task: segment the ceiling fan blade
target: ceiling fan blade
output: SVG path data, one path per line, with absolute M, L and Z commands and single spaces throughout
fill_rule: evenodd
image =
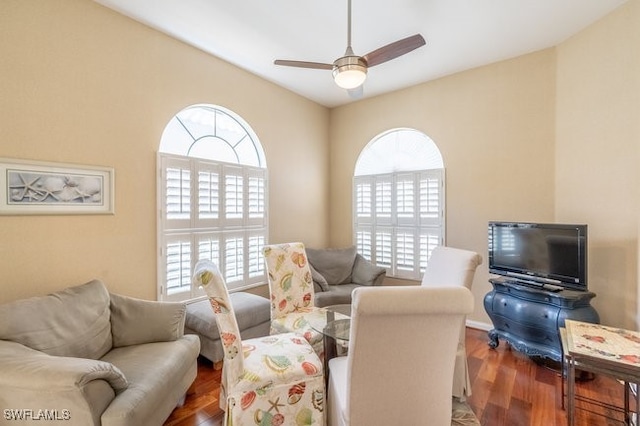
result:
M 334 65 L 322 63 L 302 61 L 286 60 L 275 60 L 273 64 L 277 65 L 304 68 L 319 69 L 323 69 L 332 70 Z
M 424 38 L 419 33 L 406 38 L 389 44 L 373 51 L 363 56 L 369 67 L 372 67 L 396 58 L 412 51 L 426 44 Z

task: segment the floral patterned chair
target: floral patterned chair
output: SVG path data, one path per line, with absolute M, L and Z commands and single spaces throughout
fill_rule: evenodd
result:
M 223 345 L 224 355 L 220 402 L 220 406 L 225 412 L 224 425 L 248 426 L 253 425 L 324 425 L 325 420 L 324 405 L 325 398 L 323 368 L 322 362 L 307 341 L 294 333 L 288 333 L 241 341 L 236 319 L 224 281 L 216 265 L 210 261 L 198 261 L 194 272 L 193 284 L 201 286 L 205 289 L 213 309 Z
M 326 309 L 314 306 L 314 300 L 315 296 L 311 272 L 303 243 L 295 242 L 282 244 L 265 246 L 263 252 L 267 270 L 271 303 L 271 334 L 294 332 L 304 336 L 322 359 L 324 355 L 323 335 L 310 325 L 315 322 L 320 323 L 326 320 Z

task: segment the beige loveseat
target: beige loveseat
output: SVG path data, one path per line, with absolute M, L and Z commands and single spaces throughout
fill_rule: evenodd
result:
M 199 343 L 197 336 L 184 336 L 185 305 L 181 303 L 166 303 L 147 301 L 110 294 L 102 282 L 94 281 L 45 296 L 31 298 L 0 305 L 0 408 L 3 420 L 18 424 L 40 424 L 53 422 L 67 425 L 138 426 L 162 425 L 196 378 Z

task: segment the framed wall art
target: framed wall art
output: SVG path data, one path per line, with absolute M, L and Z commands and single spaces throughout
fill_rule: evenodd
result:
M 30 215 L 99 214 L 114 214 L 114 169 L 106 167 L 86 166 L 13 159 L 5 158 L 0 158 L 0 215 Z

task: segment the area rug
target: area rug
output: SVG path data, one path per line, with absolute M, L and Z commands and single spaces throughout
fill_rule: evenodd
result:
M 481 426 L 479 421 L 470 407 L 466 402 L 460 402 L 457 398 L 453 398 L 452 415 L 451 426 Z

